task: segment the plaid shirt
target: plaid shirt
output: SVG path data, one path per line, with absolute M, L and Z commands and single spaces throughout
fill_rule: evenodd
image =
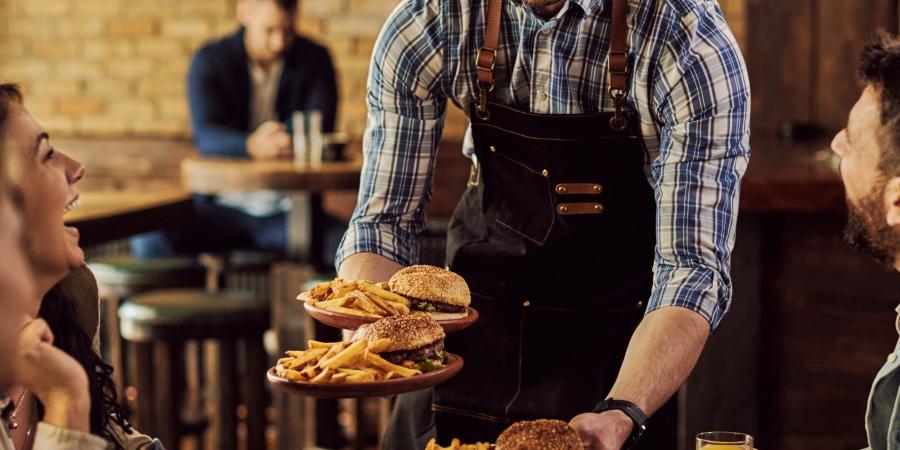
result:
M 750 93 L 745 63 L 715 0 L 630 0 L 628 13 L 630 68 L 629 105 L 638 111 L 649 157 L 647 173 L 657 201 L 655 275 L 648 312 L 671 304 L 699 312 L 715 328 L 728 309 L 731 296 L 730 258 L 734 243 L 740 182 L 749 160 Z M 475 56 L 482 43 L 487 0 L 403 0 L 385 24 L 374 50 L 368 82 L 368 121 L 363 144 L 365 158 L 357 207 L 336 259 L 337 266 L 352 253 L 373 252 L 408 266 L 417 258 L 416 236 L 424 226 L 438 144 L 449 99 L 466 112 L 477 94 Z M 607 55 L 609 47 L 611 0 L 570 0 L 551 20 L 542 19 L 518 0 L 504 1 L 500 41 L 497 55 L 495 101 L 536 113 L 571 114 L 612 111 L 612 101 L 608 95 Z M 472 156 L 470 131 L 465 137 L 463 152 Z

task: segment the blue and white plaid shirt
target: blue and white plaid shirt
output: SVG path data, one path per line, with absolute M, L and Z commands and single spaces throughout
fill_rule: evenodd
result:
M 740 183 L 749 159 L 750 92 L 745 63 L 715 0 L 630 0 L 628 17 L 630 66 L 629 104 L 638 111 L 649 156 L 648 176 L 657 200 L 657 243 L 654 285 L 647 312 L 672 304 L 699 312 L 715 327 L 726 313 L 731 300 L 730 258 L 734 243 Z M 356 211 L 336 257 L 337 266 L 352 253 L 367 252 L 379 254 L 405 265 L 413 263 L 417 254 L 416 235 L 424 228 L 426 206 L 430 200 L 432 175 L 448 99 L 466 112 L 476 95 L 476 54 L 482 43 L 487 0 L 403 0 L 386 22 L 374 49 L 368 83 L 368 121 L 363 144 L 365 160 Z M 607 58 L 610 34 L 611 0 L 571 0 L 550 20 L 543 19 L 517 0 L 504 1 L 499 49 L 497 55 L 495 101 L 536 113 L 573 114 L 613 110 L 608 94 Z M 467 132 L 463 152 L 472 155 L 471 136 Z

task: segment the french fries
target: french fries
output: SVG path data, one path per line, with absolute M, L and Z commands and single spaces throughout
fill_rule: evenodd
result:
M 410 314 L 410 301 L 404 297 L 389 291 L 386 283 L 380 283 L 376 284 L 366 280 L 352 281 L 346 281 L 338 278 L 332 281 L 321 283 L 309 290 L 300 294 L 297 299 L 304 301 L 315 307 L 329 311 L 360 317 L 371 318 L 379 318 Z
M 454 438 L 451 442 L 451 446 L 445 447 L 441 446 L 436 443 L 436 439 L 432 438 L 428 443 L 425 450 L 490 450 L 491 444 L 479 442 L 475 444 L 462 444 L 459 439 Z
M 391 343 L 390 339 L 379 339 L 371 342 L 364 340 L 353 342 L 329 342 L 308 341 L 308 349 L 303 351 L 286 351 L 286 357 L 279 359 L 275 370 L 279 376 L 296 382 L 329 383 L 358 383 L 389 380 L 419 375 L 420 371 L 395 365 L 377 355 L 388 348 Z

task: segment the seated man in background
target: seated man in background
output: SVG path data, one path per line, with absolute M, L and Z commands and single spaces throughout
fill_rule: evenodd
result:
M 847 125 L 833 140 L 832 149 L 840 158 L 840 172 L 845 186 L 849 213 L 845 236 L 850 245 L 875 257 L 889 268 L 900 271 L 900 39 L 884 36 L 880 41 L 869 46 L 864 51 L 859 73 L 866 86 L 860 98 L 850 113 Z M 875 380 L 869 400 L 866 424 L 869 445 L 872 450 L 883 450 L 895 448 L 900 444 L 900 417 L 897 413 L 898 389 L 900 385 L 900 363 L 897 359 L 900 346 L 900 341 Z M 900 334 L 900 316 L 896 325 Z
M 241 27 L 234 34 L 207 44 L 196 53 L 191 64 L 188 83 L 191 122 L 195 143 L 202 156 L 247 157 L 255 159 L 293 158 L 292 139 L 285 125 L 295 111 L 320 111 L 322 115 L 322 133 L 334 131 L 337 102 L 336 80 L 331 58 L 325 48 L 295 33 L 297 0 L 240 0 L 236 7 Z M 165 232 L 143 235 L 132 239 L 132 253 L 139 258 L 170 256 L 174 253 L 195 253 L 203 251 L 219 251 L 244 247 L 283 253 L 287 246 L 286 213 L 289 203 L 285 197 L 275 192 L 249 192 L 215 196 L 197 196 L 195 204 L 196 220 Z M 334 243 L 324 245 L 327 256 L 332 258 L 340 237 L 334 236 Z

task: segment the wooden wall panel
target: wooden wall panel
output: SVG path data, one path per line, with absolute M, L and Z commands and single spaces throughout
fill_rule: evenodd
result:
M 850 109 L 860 95 L 860 88 L 855 79 L 854 73 L 859 56 L 864 46 L 876 36 L 879 29 L 895 33 L 897 29 L 897 0 L 818 0 L 817 25 L 814 30 L 818 33 L 815 58 L 817 69 L 814 73 L 813 106 L 813 120 L 819 123 L 828 130 L 837 130 L 844 126 Z
M 809 121 L 811 117 L 810 105 L 812 92 L 810 88 L 811 69 L 810 62 L 813 45 L 809 31 L 812 20 L 812 0 L 748 0 L 748 41 L 745 55 L 749 69 L 752 93 L 752 125 L 755 130 L 774 132 L 779 124 L 786 121 Z
M 769 221 L 764 232 L 762 326 L 762 352 L 760 360 L 762 375 L 760 414 L 761 428 L 759 448 L 783 449 L 854 450 L 865 447 L 864 416 L 869 389 L 876 373 L 894 347 L 898 337 L 894 325 L 900 287 L 900 276 L 879 266 L 870 259 L 849 249 L 840 239 L 844 218 L 836 216 L 787 216 Z

